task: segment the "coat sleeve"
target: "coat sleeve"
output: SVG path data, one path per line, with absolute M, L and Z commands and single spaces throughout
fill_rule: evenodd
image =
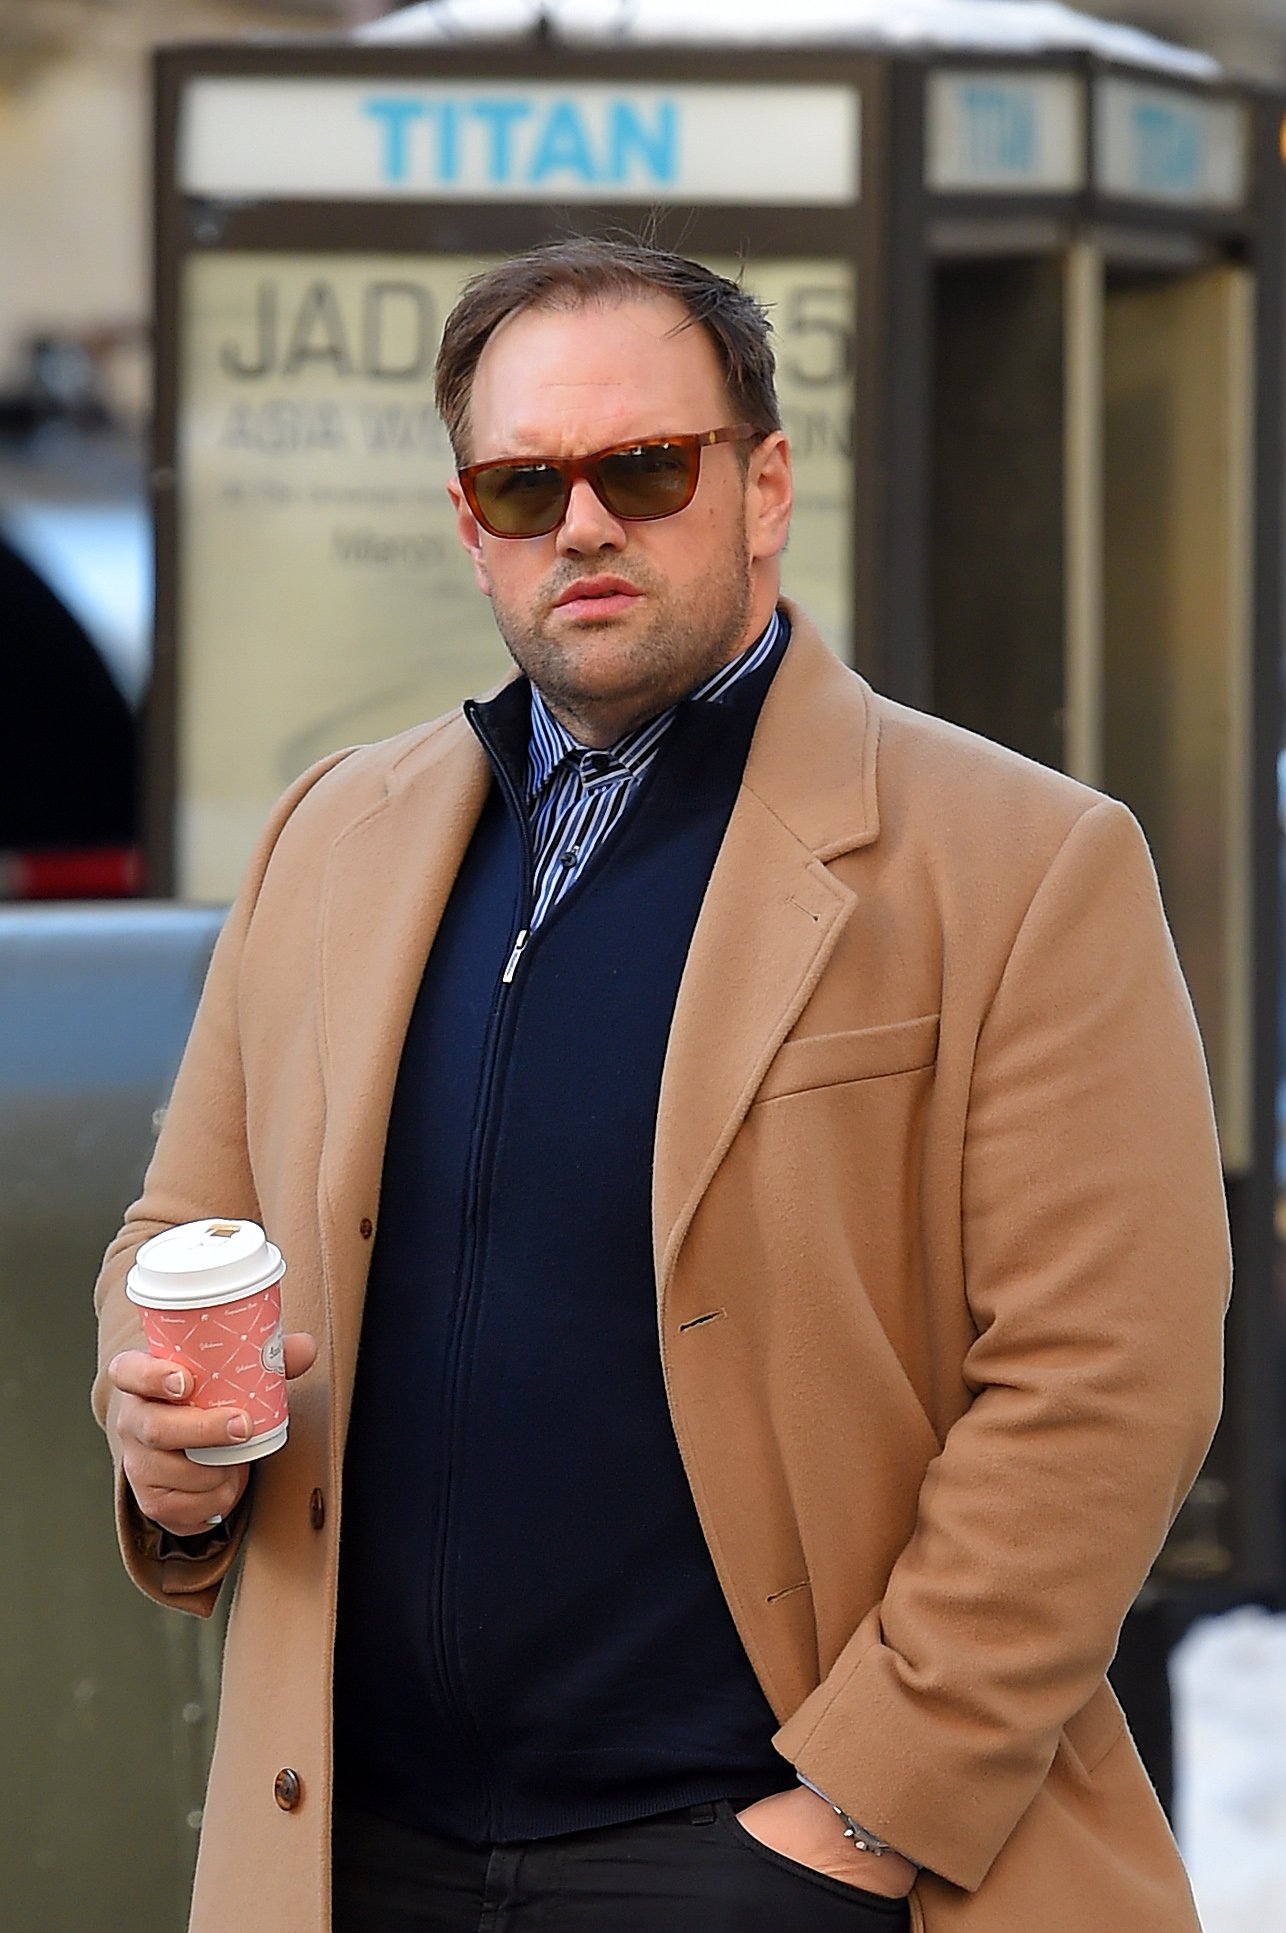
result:
M 122 1469 L 116 1419 L 120 1398 L 106 1377 L 106 1365 L 122 1350 L 147 1348 L 138 1313 L 125 1294 L 125 1278 L 141 1243 L 166 1229 L 214 1213 L 259 1220 L 260 1213 L 247 1145 L 245 1095 L 239 1028 L 239 982 L 242 951 L 281 831 L 307 792 L 346 752 L 325 758 L 299 778 L 278 803 L 257 845 L 239 894 L 216 943 L 202 996 L 140 1198 L 127 1209 L 123 1226 L 106 1251 L 94 1293 L 99 1322 L 98 1371 L 92 1393 L 93 1411 L 106 1433 L 115 1464 L 117 1536 L 128 1573 L 148 1596 L 201 1616 L 211 1615 L 222 1579 L 231 1568 L 249 1519 L 253 1479 L 227 1528 L 203 1540 L 175 1540 L 140 1513 Z
M 958 1886 L 976 1890 L 1045 1778 L 1064 1724 L 1088 1702 L 1111 1660 L 1123 1620 L 1204 1457 L 1218 1416 L 1230 1261 L 1221 1169 L 1202 1049 L 1141 833 L 1124 807 L 1102 800 L 1077 819 L 1031 900 L 979 1034 L 963 1149 L 961 1233 L 966 1291 L 976 1335 L 963 1366 L 971 1399 L 925 1476 L 913 1535 L 892 1569 L 883 1601 L 856 1632 L 825 1679 L 777 1735 L 778 1749 L 866 1827 Z

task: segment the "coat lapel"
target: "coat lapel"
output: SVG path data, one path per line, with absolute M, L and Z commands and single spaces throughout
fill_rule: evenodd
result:
M 490 769 L 480 746 L 464 719 L 456 717 L 416 746 L 391 772 L 386 796 L 341 834 L 330 855 L 321 922 L 319 967 L 321 1056 L 327 1110 L 318 1202 L 335 1327 L 333 1342 L 337 1366 L 350 1373 L 355 1361 L 362 1295 L 335 1290 L 363 1277 L 371 1246 L 359 1233 L 363 1217 L 374 1215 L 380 1184 L 386 1132 L 403 1044 L 428 951 L 490 785 Z
M 737 800 L 698 921 L 676 1005 L 661 1090 L 654 1167 L 653 1228 L 659 1294 L 664 1295 L 695 1210 L 738 1130 L 768 1064 L 801 1013 L 856 903 L 856 896 L 823 863 L 878 837 L 875 785 L 876 727 L 866 687 L 839 663 L 806 617 L 787 604 L 793 639 L 764 704 Z

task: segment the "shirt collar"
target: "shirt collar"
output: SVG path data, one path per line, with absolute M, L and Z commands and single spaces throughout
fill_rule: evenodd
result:
M 583 781 L 589 784 L 636 775 L 645 765 L 674 718 L 681 703 L 717 701 L 766 660 L 778 642 L 782 620 L 775 610 L 764 632 L 739 655 L 696 687 L 687 697 L 625 735 L 612 746 L 599 752 L 582 746 L 550 712 L 540 691 L 531 685 L 531 725 L 528 780 L 530 798 L 537 798 L 561 763 L 569 759 L 580 768 Z

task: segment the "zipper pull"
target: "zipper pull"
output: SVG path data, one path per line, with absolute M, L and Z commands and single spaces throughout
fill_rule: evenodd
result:
M 528 929 L 523 929 L 517 936 L 512 952 L 505 967 L 502 977 L 502 984 L 507 985 L 511 984 L 514 978 L 520 958 L 529 937 Z

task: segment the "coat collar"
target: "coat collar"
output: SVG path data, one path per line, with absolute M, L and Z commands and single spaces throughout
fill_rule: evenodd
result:
M 731 1142 L 768 1062 L 797 1018 L 854 906 L 854 895 L 827 870 L 826 861 L 877 838 L 876 772 L 877 726 L 868 687 L 839 663 L 803 612 L 786 603 L 793 638 L 764 702 L 740 789 L 697 926 L 678 997 L 662 1085 L 654 1177 L 654 1238 L 659 1282 L 664 1285 L 701 1195 Z M 321 1045 L 327 1114 L 320 1205 L 332 1255 L 378 1196 L 385 1136 L 403 1042 L 428 951 L 490 785 L 490 766 L 472 730 L 459 712 L 413 739 L 388 768 L 382 795 L 342 831 L 329 854 L 319 939 Z M 336 1319 L 354 1327 L 336 1345 L 355 1350 L 357 1309 Z
M 870 689 L 862 678 L 840 663 L 808 616 L 791 599 L 780 602 L 791 624 L 791 641 L 764 702 L 742 782 L 823 862 L 874 840 L 880 831 L 877 792 L 878 720 Z M 438 726 L 410 735 L 411 742 L 389 769 L 386 792 L 389 803 L 413 811 L 426 803 L 423 791 L 482 781 L 485 789 L 486 762 L 461 710 L 448 715 Z M 525 682 L 515 674 L 490 690 L 480 702 L 511 729 L 526 720 Z
M 828 870 L 827 862 L 878 838 L 877 778 L 878 724 L 869 687 L 838 661 L 804 613 L 787 602 L 793 639 L 763 704 L 740 790 L 698 920 L 676 1003 L 660 1097 L 654 1167 L 653 1232 L 659 1291 L 664 1299 L 691 1219 L 738 1130 L 768 1065 L 808 1000 L 856 903 L 856 895 Z
M 819 860 L 826 861 L 875 841 L 879 832 L 877 777 L 879 722 L 872 691 L 863 679 L 841 663 L 807 615 L 789 599 L 780 600 L 793 629 L 791 644 L 765 701 L 743 781 Z

